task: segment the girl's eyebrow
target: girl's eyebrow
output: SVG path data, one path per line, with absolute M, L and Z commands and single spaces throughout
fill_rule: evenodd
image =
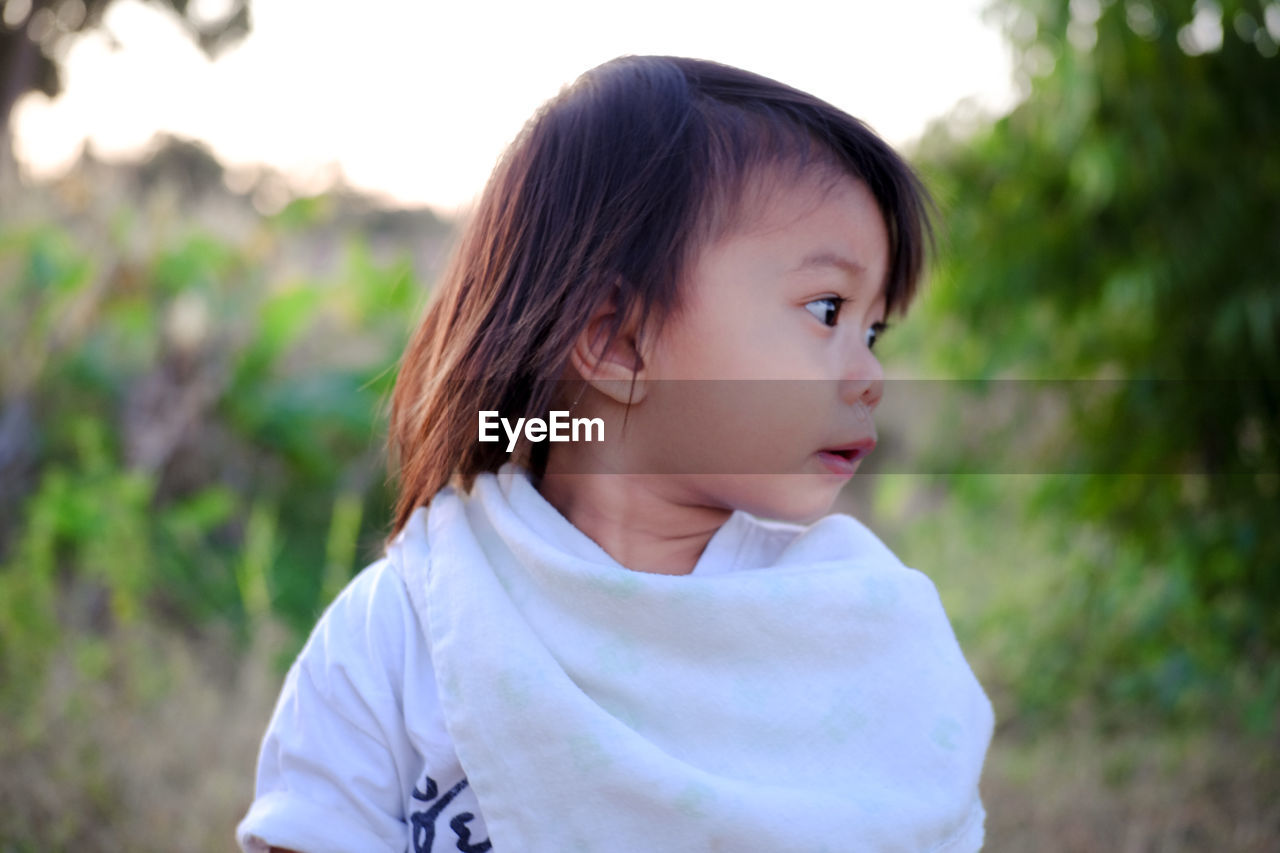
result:
M 842 255 L 831 251 L 822 251 L 806 256 L 791 272 L 797 272 L 816 267 L 833 267 L 844 271 L 852 275 L 859 275 L 866 272 L 865 266 Z

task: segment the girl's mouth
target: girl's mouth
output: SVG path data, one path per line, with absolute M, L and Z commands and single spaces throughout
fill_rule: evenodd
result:
M 876 443 L 873 438 L 860 441 L 836 447 L 820 450 L 817 454 L 820 460 L 832 473 L 843 476 L 850 476 L 855 472 L 857 462 L 873 450 Z

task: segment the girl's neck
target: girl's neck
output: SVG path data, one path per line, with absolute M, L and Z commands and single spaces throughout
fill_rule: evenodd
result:
M 732 514 L 732 510 L 680 502 L 673 478 L 619 474 L 585 474 L 569 469 L 554 451 L 550 456 L 545 473 L 536 483 L 538 492 L 571 523 L 595 542 L 622 566 L 638 571 L 675 575 L 690 574 L 711 537 Z

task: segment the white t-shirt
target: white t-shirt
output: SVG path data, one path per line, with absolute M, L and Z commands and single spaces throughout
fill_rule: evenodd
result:
M 491 847 L 477 800 L 468 783 L 445 726 L 437 691 L 427 631 L 406 587 L 401 550 L 393 546 L 387 556 L 363 570 L 328 608 L 286 678 L 260 751 L 255 800 L 237 830 L 238 842 L 247 853 L 262 853 L 273 846 L 313 853 L 485 851 Z M 704 575 L 770 565 L 802 527 L 762 521 L 738 511 L 719 529 L 697 562 L 693 574 Z

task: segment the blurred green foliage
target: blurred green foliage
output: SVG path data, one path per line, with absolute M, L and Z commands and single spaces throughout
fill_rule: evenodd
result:
M 1280 301 L 1280 68 L 1275 41 L 1280 5 L 1257 2 L 1206 2 L 1005 0 L 991 7 L 1014 43 L 1028 97 L 1006 117 L 966 129 L 939 123 L 923 141 L 918 155 L 945 209 L 944 263 L 922 306 L 917 343 L 943 375 L 970 378 L 1070 379 L 1091 381 L 1087 394 L 1075 394 L 1052 450 L 1052 471 L 1085 472 L 1046 477 L 1021 505 L 1027 517 L 1056 520 L 1056 547 L 1071 569 L 1033 615 L 1026 646 L 1006 662 L 1024 708 L 1058 714 L 1085 696 L 1118 717 L 1141 713 L 1155 719 L 1220 716 L 1265 731 L 1276 725 L 1280 696 Z M 968 505 L 1008 514 L 995 489 L 969 496 Z
M 0 220 L 0 335 L 5 351 L 0 394 L 0 714 L 39 737 L 39 721 L 22 717 L 26 701 L 37 694 L 51 655 L 66 653 L 92 660 L 99 638 L 146 615 L 188 632 L 212 619 L 246 628 L 265 619 L 283 619 L 301 639 L 329 598 L 378 551 L 389 500 L 381 455 L 382 409 L 413 316 L 425 295 L 408 258 L 377 262 L 364 238 L 353 231 L 328 274 L 299 273 L 297 259 L 315 251 L 314 233 L 333 215 L 331 199 L 301 199 L 234 240 L 191 222 L 172 225 L 120 206 L 106 222 L 64 213 L 63 222 Z

